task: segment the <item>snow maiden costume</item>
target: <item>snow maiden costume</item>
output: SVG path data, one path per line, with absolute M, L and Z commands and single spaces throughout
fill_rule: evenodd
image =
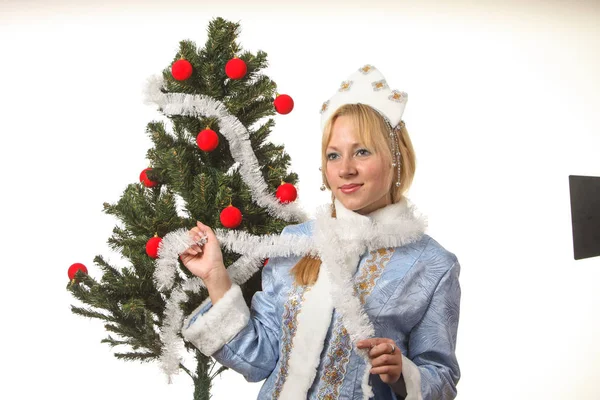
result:
M 200 307 L 184 322 L 183 335 L 206 355 L 211 355 L 222 364 L 242 373 L 249 382 L 266 379 L 258 399 L 366 399 L 370 393 L 369 382 L 375 399 L 397 399 L 391 388 L 380 380 L 378 375 L 369 375 L 370 362 L 355 346 L 356 341 L 369 337 L 386 337 L 394 340 L 403 354 L 403 375 L 407 390 L 406 399 L 452 399 L 456 396 L 455 385 L 460 375 L 455 353 L 455 347 L 459 313 L 460 290 L 458 279 L 460 265 L 455 256 L 424 233 L 425 221 L 418 217 L 406 201 L 386 206 L 365 217 L 345 208 L 336 200 L 337 220 L 328 216 L 328 209 L 323 209 L 316 220 L 286 227 L 281 236 L 294 235 L 299 241 L 309 236 L 322 251 L 322 266 L 317 281 L 311 288 L 297 285 L 289 271 L 301 257 L 272 257 L 263 270 L 263 292 L 256 292 L 249 311 L 238 286 L 234 285 L 214 307 L 209 303 Z
M 455 352 L 460 300 L 459 265 L 457 258 L 425 233 L 426 223 L 407 198 L 365 215 L 346 209 L 338 200 L 334 202 L 336 219 L 331 216 L 331 205 L 320 209 L 315 220 L 287 226 L 280 236 L 253 237 L 242 232 L 216 232 L 220 244 L 243 256 L 239 264 L 271 257 L 262 272 L 263 290 L 255 294 L 249 309 L 236 282 L 243 282 L 233 265 L 228 268 L 234 286 L 213 306 L 208 299 L 185 320 L 181 329 L 183 337 L 204 353 L 245 376 L 248 381 L 265 380 L 258 399 L 395 399 L 422 400 L 454 399 L 460 374 Z M 356 71 L 322 107 L 322 128 L 333 111 L 343 104 L 361 103 L 370 105 L 384 117 L 391 129 L 400 122 L 406 101 L 406 93 L 390 89 L 380 72 L 368 64 Z M 376 374 L 370 374 L 370 361 L 367 349 L 357 349 L 356 342 L 373 337 L 391 338 L 402 352 L 402 376 L 406 389 L 406 396 L 398 395 Z M 164 264 L 157 269 L 157 281 L 168 287 L 177 255 L 192 244 L 186 230 L 164 239 Z M 313 285 L 305 286 L 296 283 L 290 269 L 306 254 L 318 256 L 322 262 L 317 280 Z M 163 333 L 168 343 L 175 343 L 180 320 L 178 303 L 187 299 L 182 290 L 172 295 L 171 306 L 172 318 Z M 178 362 L 173 346 L 168 345 L 164 353 L 165 370 L 176 371 Z M 394 154 L 396 167 L 400 168 L 398 154 Z

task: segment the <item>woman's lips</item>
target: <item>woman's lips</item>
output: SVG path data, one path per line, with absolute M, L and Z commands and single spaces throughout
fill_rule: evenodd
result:
M 355 185 L 345 185 L 340 187 L 340 189 L 343 193 L 347 194 L 352 193 L 358 190 L 362 185 L 357 184 Z

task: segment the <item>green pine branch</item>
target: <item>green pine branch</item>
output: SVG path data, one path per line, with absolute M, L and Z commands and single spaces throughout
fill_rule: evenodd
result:
M 75 314 L 77 314 L 85 317 L 92 318 L 100 319 L 105 321 L 114 322 L 114 320 L 111 316 L 103 314 L 103 313 L 95 311 L 89 308 L 76 307 L 76 306 L 71 305 L 71 311 Z
M 114 353 L 114 357 L 127 361 L 136 361 L 145 362 L 154 361 L 161 355 L 156 353 L 150 352 L 128 352 L 124 353 Z

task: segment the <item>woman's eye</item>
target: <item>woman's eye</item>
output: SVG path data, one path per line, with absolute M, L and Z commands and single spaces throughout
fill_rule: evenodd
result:
M 371 153 L 366 149 L 359 149 L 357 152 L 358 155 L 368 155 Z
M 337 156 L 337 154 L 335 153 L 331 153 L 327 154 L 327 159 L 330 160 L 334 160 Z

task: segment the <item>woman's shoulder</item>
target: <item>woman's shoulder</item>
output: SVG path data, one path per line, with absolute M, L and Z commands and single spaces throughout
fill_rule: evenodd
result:
M 450 251 L 428 234 L 423 234 L 420 239 L 406 246 L 399 248 L 408 247 L 408 250 L 399 252 L 401 254 L 405 254 L 410 257 L 414 257 L 415 263 L 423 265 L 436 266 L 438 270 L 442 274 L 453 267 L 458 266 L 458 258 L 454 253 Z
M 428 234 L 424 234 L 423 239 L 425 243 L 424 250 L 424 255 L 432 257 L 441 257 L 453 263 L 458 261 L 456 255 L 447 249 L 432 237 Z

